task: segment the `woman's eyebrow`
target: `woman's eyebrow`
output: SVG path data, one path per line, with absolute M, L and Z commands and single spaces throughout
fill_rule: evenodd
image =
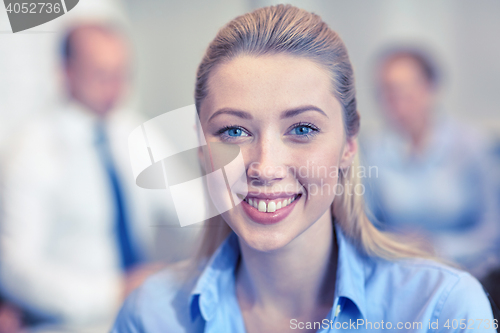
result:
M 317 107 L 312 105 L 307 105 L 283 111 L 281 115 L 281 119 L 293 117 L 307 111 L 316 111 L 322 114 L 328 118 L 328 117 L 324 111 Z M 209 118 L 208 123 L 216 117 L 223 114 L 228 114 L 236 116 L 243 119 L 253 119 L 251 113 L 245 111 L 228 108 L 223 108 L 213 113 Z
M 208 122 L 209 122 L 214 118 L 222 114 L 228 114 L 233 115 L 239 117 L 243 119 L 253 119 L 252 115 L 249 112 L 238 110 L 227 108 L 223 108 L 215 112 L 209 117 Z
M 307 106 L 303 106 L 284 111 L 283 111 L 281 115 L 281 119 L 293 117 L 307 111 L 316 111 L 322 114 L 326 117 L 328 118 L 327 114 L 324 111 L 317 107 L 312 105 L 305 105 Z

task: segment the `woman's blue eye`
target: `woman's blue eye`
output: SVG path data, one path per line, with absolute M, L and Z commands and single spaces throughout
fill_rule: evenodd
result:
M 243 133 L 243 131 L 241 129 L 237 128 L 232 128 L 227 130 L 227 134 L 230 136 L 235 137 L 241 136 Z
M 232 126 L 228 126 L 219 130 L 217 133 L 222 139 L 224 139 L 228 140 L 241 137 L 245 137 L 249 136 L 249 133 L 244 129 L 240 127 Z
M 298 126 L 293 129 L 294 134 L 299 135 L 306 135 L 310 134 L 313 130 L 313 129 L 307 126 L 300 125 L 302 126 Z
M 310 123 L 297 123 L 290 127 L 290 128 L 287 133 L 287 135 L 291 135 L 291 136 L 301 140 L 304 139 L 309 139 L 318 134 L 320 130 L 314 124 Z

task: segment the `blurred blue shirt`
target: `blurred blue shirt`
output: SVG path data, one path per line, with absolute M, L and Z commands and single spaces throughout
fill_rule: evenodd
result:
M 493 169 L 488 152 L 488 141 L 467 125 L 444 116 L 435 118 L 426 149 L 418 155 L 411 151 L 409 140 L 394 132 L 386 131 L 380 135 L 373 135 L 363 140 L 364 163 L 367 171 L 365 180 L 366 190 L 365 197 L 370 209 L 381 224 L 381 228 L 404 233 L 418 232 L 430 240 L 437 253 L 444 258 L 457 263 L 480 279 L 491 267 L 498 264 L 497 257 L 500 231 L 494 189 Z
M 424 259 L 406 259 L 393 262 L 382 259 L 365 256 L 345 237 L 340 228 L 336 227 L 338 247 L 338 263 L 334 305 L 326 318 L 321 322 L 316 323 L 319 332 L 335 331 L 342 327 L 358 331 L 377 331 L 377 326 L 382 332 L 382 320 L 384 329 L 402 327 L 404 331 L 421 332 L 431 331 L 429 325 L 441 331 L 459 332 L 464 325 L 473 325 L 476 332 L 495 332 L 490 304 L 480 284 L 470 274 Z M 232 333 L 246 332 L 235 292 L 235 271 L 240 253 L 238 238 L 233 232 L 217 250 L 198 279 L 184 279 L 179 271 L 167 269 L 150 278 L 129 296 L 119 314 L 112 333 L 158 333 L 193 332 Z M 301 323 L 290 318 L 290 327 L 284 327 L 284 330 L 303 327 Z

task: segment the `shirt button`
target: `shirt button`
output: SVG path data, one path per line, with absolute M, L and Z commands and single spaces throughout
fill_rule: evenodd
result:
M 337 305 L 334 316 L 337 317 L 339 314 L 341 310 L 341 306 L 339 305 Z

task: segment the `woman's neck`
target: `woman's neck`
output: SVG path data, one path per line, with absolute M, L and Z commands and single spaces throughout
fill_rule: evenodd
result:
M 329 209 L 322 217 L 285 247 L 270 253 L 257 251 L 240 242 L 242 258 L 237 274 L 237 296 L 243 311 L 253 308 L 269 311 L 279 312 L 280 316 L 287 316 L 291 318 L 310 317 L 320 309 L 330 309 L 333 305 L 337 259 L 337 247 L 333 231 L 333 224 Z

